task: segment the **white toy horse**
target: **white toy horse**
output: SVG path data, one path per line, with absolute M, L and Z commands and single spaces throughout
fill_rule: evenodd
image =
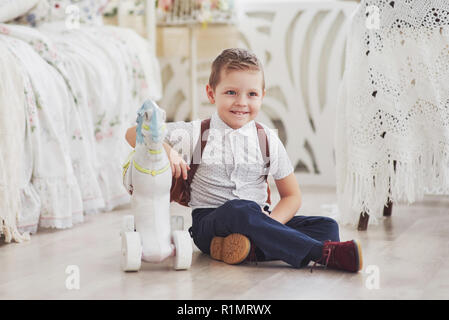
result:
M 148 262 L 161 262 L 171 256 L 175 257 L 174 266 L 176 270 L 190 268 L 192 256 L 192 243 L 188 231 L 177 230 L 171 233 L 169 208 L 170 204 L 170 191 L 172 180 L 172 176 L 170 164 L 162 143 L 166 134 L 165 125 L 165 111 L 161 109 L 151 100 L 147 100 L 138 112 L 136 134 L 137 132 L 135 150 L 131 153 L 125 165 L 123 175 L 124 185 L 132 196 L 131 205 L 133 216 L 124 216 L 122 228 L 122 270 L 127 271 L 136 271 L 140 269 L 141 260 Z

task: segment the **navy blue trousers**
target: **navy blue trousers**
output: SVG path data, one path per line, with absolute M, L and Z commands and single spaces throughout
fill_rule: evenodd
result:
M 192 211 L 192 226 L 189 230 L 196 245 L 204 254 L 210 254 L 210 244 L 214 236 L 224 237 L 233 233 L 239 233 L 247 236 L 256 247 L 257 261 L 281 260 L 297 268 L 305 266 L 313 259 L 311 252 L 313 248 L 321 247 L 326 240 L 339 241 L 339 230 L 337 222 L 329 217 L 311 216 L 295 216 L 289 221 L 285 225 L 267 216 L 256 202 L 247 200 L 231 200 L 216 208 L 196 209 Z

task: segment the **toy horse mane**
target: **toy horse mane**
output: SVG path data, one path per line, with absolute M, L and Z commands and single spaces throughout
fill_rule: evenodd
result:
M 145 113 L 147 113 L 151 116 L 150 125 L 149 129 L 151 133 L 153 141 L 156 141 L 159 137 L 159 129 L 158 131 L 159 117 L 160 119 L 158 112 L 156 112 L 158 107 L 154 103 L 154 102 L 150 100 L 146 100 L 142 106 L 137 113 L 138 115 L 136 120 L 137 124 L 136 131 L 136 142 L 143 144 L 144 142 L 144 138 L 142 133 L 142 129 L 144 120 Z

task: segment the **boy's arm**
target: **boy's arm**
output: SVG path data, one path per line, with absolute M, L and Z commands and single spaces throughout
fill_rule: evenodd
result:
M 276 186 L 280 195 L 281 199 L 271 212 L 270 217 L 284 224 L 293 218 L 298 210 L 301 206 L 301 192 L 297 181 L 294 172 L 282 179 L 275 180 Z
M 136 127 L 138 126 L 134 126 L 128 129 L 127 130 L 125 137 L 127 141 L 131 146 L 131 147 L 135 148 L 136 140 Z
M 168 144 L 164 142 L 163 145 L 169 159 L 172 171 L 172 175 L 177 178 L 182 174 L 185 181 L 187 178 L 187 171 L 191 169 L 187 164 L 177 152 L 171 148 Z M 133 126 L 127 130 L 125 137 L 128 143 L 134 148 L 136 144 L 136 127 L 138 126 Z

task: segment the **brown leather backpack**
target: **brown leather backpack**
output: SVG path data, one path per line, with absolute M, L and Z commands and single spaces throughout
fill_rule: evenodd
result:
M 172 184 L 170 192 L 170 202 L 174 201 L 184 206 L 188 206 L 190 199 L 190 186 L 199 164 L 197 163 L 193 163 L 193 155 L 190 164 L 190 169 L 186 180 L 182 179 L 182 175 L 178 178 L 172 177 Z M 268 169 L 270 165 L 269 156 L 270 158 L 269 145 L 266 133 L 264 129 L 258 122 L 255 123 L 257 130 L 260 149 L 262 152 L 266 169 Z M 202 158 L 202 154 L 207 142 L 207 141 L 211 118 L 201 121 L 201 133 L 198 141 L 195 147 L 194 154 L 198 154 L 198 151 Z M 267 195 L 268 193 L 267 203 L 271 204 L 271 193 L 267 182 Z M 267 180 L 268 175 L 265 175 L 265 182 Z M 265 141 L 265 146 L 264 148 L 263 141 Z

